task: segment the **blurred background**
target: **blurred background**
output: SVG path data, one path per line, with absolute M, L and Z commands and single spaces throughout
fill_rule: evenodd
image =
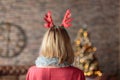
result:
M 39 50 L 43 36 L 47 29 L 43 26 L 45 22 L 43 20 L 45 13 L 50 10 L 52 12 L 52 16 L 54 21 L 56 25 L 60 25 L 61 23 L 66 10 L 69 8 L 71 11 L 73 19 L 74 19 L 72 23 L 72 27 L 68 29 L 67 30 L 71 38 L 74 50 L 79 49 L 80 46 L 75 46 L 80 43 L 80 39 L 84 37 L 87 38 L 88 43 L 91 51 L 87 54 L 93 54 L 91 55 L 95 57 L 91 57 L 92 61 L 90 63 L 88 58 L 88 65 L 93 63 L 98 65 L 94 65 L 93 66 L 92 70 L 94 71 L 93 67 L 94 68 L 97 66 L 97 68 L 101 73 L 98 75 L 93 76 L 91 73 L 91 76 L 88 70 L 87 80 L 119 80 L 120 78 L 120 54 L 119 50 L 120 50 L 119 36 L 120 36 L 119 32 L 120 18 L 119 19 L 120 11 L 120 4 L 119 0 L 63 0 L 30 0 L 0 0 L 0 80 L 25 80 L 25 76 L 27 71 L 30 66 L 34 65 L 35 60 L 38 56 Z M 84 30 L 86 30 L 86 33 L 82 36 L 80 37 L 79 33 L 83 31 Z M 76 42 L 77 38 L 79 40 Z M 82 56 L 85 57 L 86 55 Z M 95 61 L 96 63 L 93 62 Z M 83 67 L 85 66 L 84 64 Z

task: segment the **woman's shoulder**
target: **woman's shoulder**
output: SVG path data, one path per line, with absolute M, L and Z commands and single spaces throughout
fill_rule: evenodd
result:
M 82 70 L 74 66 L 70 66 L 66 67 L 56 67 L 57 68 L 55 69 L 62 68 L 60 69 L 65 68 L 74 69 L 75 70 L 82 71 Z M 45 68 L 55 68 L 55 67 L 42 67 L 32 66 L 28 69 L 32 69 Z
M 42 70 L 50 69 L 55 70 L 63 70 L 67 71 L 65 70 L 69 71 L 73 71 L 77 73 L 82 73 L 84 72 L 80 69 L 74 66 L 65 67 L 57 68 L 52 68 L 46 67 L 48 68 L 44 67 L 31 66 L 29 69 L 29 71 Z
M 33 70 L 37 69 L 36 66 L 30 66 L 28 70 L 30 71 Z

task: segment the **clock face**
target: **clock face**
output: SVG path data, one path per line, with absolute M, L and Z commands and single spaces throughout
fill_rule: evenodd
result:
M 25 47 L 27 38 L 26 37 L 24 30 L 22 29 L 23 28 L 15 24 L 9 23 L 0 23 L 0 57 L 5 57 L 10 58 L 8 57 L 13 57 L 20 54 L 21 52 Z

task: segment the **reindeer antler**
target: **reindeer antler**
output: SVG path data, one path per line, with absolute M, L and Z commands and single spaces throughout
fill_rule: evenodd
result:
M 66 28 L 70 27 L 72 24 L 71 23 L 72 19 L 71 17 L 70 19 L 71 15 L 69 8 L 66 12 L 63 20 L 61 26 L 64 26 Z
M 47 28 L 49 28 L 54 26 L 54 24 L 51 16 L 51 12 L 50 11 L 45 15 L 44 20 L 47 22 L 43 25 Z

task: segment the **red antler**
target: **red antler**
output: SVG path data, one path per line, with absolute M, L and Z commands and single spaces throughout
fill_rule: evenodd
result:
M 66 28 L 70 27 L 72 24 L 71 25 L 72 18 L 70 18 L 71 16 L 70 10 L 68 9 L 65 14 L 64 18 L 61 25 L 65 27 Z
M 51 14 L 50 10 L 45 16 L 44 19 L 47 23 L 46 22 L 44 26 L 47 28 L 53 27 L 54 25 L 51 15 Z

